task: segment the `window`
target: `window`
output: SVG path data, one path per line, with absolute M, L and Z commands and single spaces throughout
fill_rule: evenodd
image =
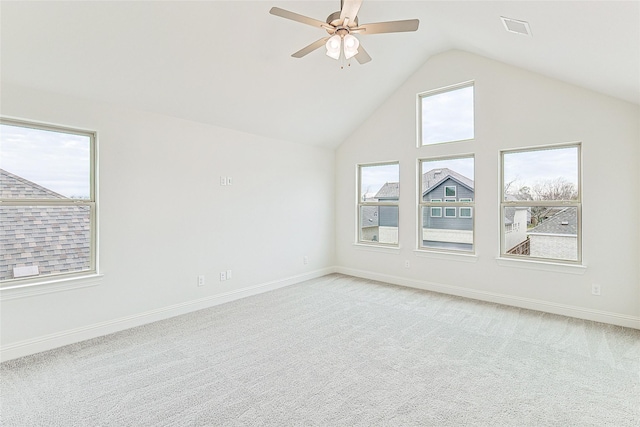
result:
M 2 218 L 0 237 L 0 248 L 3 255 L 0 259 L 0 281 L 4 284 L 52 276 L 82 275 L 96 271 L 96 243 L 95 220 L 96 214 L 95 191 L 95 133 L 2 119 L 0 125 L 0 214 Z
M 459 210 L 459 217 L 462 218 L 471 218 L 472 216 L 472 208 L 468 207 L 460 207 Z
M 573 263 L 581 262 L 581 184 L 580 144 L 570 144 L 522 150 L 505 151 L 501 152 L 502 166 L 502 183 L 503 193 L 501 199 L 501 256 Z
M 425 159 L 419 161 L 419 192 L 419 215 L 420 220 L 418 234 L 418 249 L 474 252 L 474 221 L 472 213 L 474 196 L 474 156 L 468 156 L 462 157 Z
M 470 207 L 460 207 L 459 210 L 459 216 L 462 218 L 468 218 L 472 217 L 472 208 Z M 460 198 L 459 201 L 462 202 L 472 202 L 472 198 Z
M 357 243 L 398 246 L 399 198 L 399 162 L 383 163 L 358 166 L 358 230 Z
M 455 198 L 456 196 L 456 187 L 455 185 L 453 186 L 445 186 L 444 189 L 445 197 L 448 198 L 452 197 Z
M 459 85 L 418 94 L 418 146 L 474 139 L 474 88 L 473 81 Z

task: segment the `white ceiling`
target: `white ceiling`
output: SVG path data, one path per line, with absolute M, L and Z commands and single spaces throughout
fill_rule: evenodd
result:
M 321 20 L 339 9 L 339 0 L 305 1 L 232 1 L 54 2 L 1 2 L 1 77 L 5 82 L 92 99 L 295 142 L 336 147 L 356 129 L 388 96 L 433 55 L 451 49 L 460 49 L 522 67 L 640 105 L 640 1 L 581 1 L 394 1 L 365 0 L 358 16 L 361 23 L 418 18 L 421 24 L 418 32 L 359 36 L 374 61 L 361 66 L 355 61 L 343 70 L 320 49 L 299 60 L 289 55 L 325 35 L 324 31 L 268 14 L 272 5 Z M 533 38 L 506 32 L 499 16 L 529 21 Z

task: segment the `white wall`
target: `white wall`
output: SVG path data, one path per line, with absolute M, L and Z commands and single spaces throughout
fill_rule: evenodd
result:
M 451 51 L 433 57 L 394 93 L 338 150 L 336 156 L 336 249 L 339 271 L 400 284 L 446 292 L 640 328 L 639 242 L 640 204 L 638 194 L 640 147 L 640 110 L 638 106 L 465 52 Z M 499 150 L 575 141 L 583 142 L 583 257 L 585 269 L 560 268 L 524 262 L 499 261 Z M 436 156 L 475 153 L 475 189 L 476 257 L 416 254 L 416 159 Z M 400 161 L 400 251 L 365 250 L 355 245 L 355 164 L 388 161 Z M 475 140 L 416 148 L 416 93 L 475 80 Z M 592 283 L 602 285 L 602 296 L 591 296 Z M 405 268 L 405 260 L 410 260 L 410 268 Z
M 113 107 L 5 84 L 2 88 L 1 114 L 6 116 L 98 131 L 99 144 L 99 258 L 101 278 L 97 286 L 22 298 L 3 299 L 1 309 L 1 337 L 5 359 L 164 317 L 324 274 L 334 265 L 334 150 L 280 141 L 188 121 Z M 232 281 L 219 282 L 219 271 L 233 269 Z M 234 185 L 225 187 L 219 185 L 219 176 L 232 176 Z M 197 287 L 197 275 L 206 275 L 206 286 Z

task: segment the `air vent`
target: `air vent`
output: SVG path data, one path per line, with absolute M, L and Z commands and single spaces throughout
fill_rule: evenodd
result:
M 504 25 L 506 30 L 510 32 L 528 36 L 531 36 L 531 32 L 530 27 L 528 22 L 504 17 L 500 17 Z

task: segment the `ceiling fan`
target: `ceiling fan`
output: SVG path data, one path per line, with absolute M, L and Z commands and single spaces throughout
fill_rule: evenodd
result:
M 352 34 L 373 34 L 416 31 L 419 25 L 418 19 L 373 23 L 360 25 L 357 15 L 363 0 L 341 0 L 341 10 L 330 14 L 324 22 L 276 7 L 271 7 L 270 14 L 326 30 L 329 35 L 318 40 L 291 55 L 296 58 L 300 58 L 319 48 L 324 45 L 327 49 L 326 54 L 335 59 L 339 59 L 342 53 L 347 60 L 354 56 L 361 65 L 372 60 L 357 38 Z

